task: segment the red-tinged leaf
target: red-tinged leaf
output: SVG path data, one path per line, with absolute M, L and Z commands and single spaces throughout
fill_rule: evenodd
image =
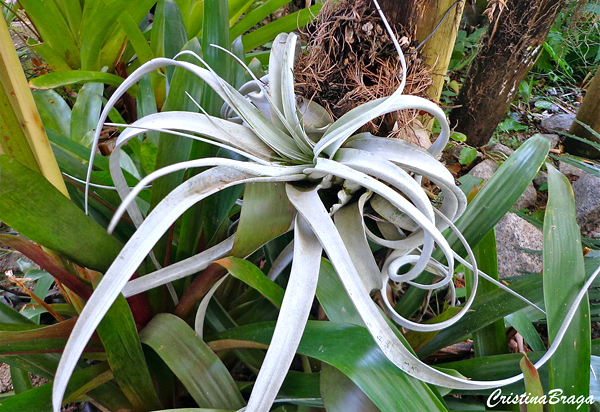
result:
M 136 325 L 139 331 L 149 323 L 153 316 L 151 305 L 147 293 L 143 292 L 132 296 L 127 298 L 126 299 L 130 307 Z M 136 271 L 131 278 L 131 280 L 139 278 L 139 275 Z
M 213 263 L 203 270 L 190 285 L 185 292 L 175 310 L 174 314 L 182 318 L 186 318 L 197 303 L 219 279 L 226 275 L 226 269 L 219 265 Z
M 76 321 L 76 317 L 50 326 L 42 326 L 34 324 L 8 324 L 4 323 L 0 325 L 0 354 L 4 356 L 15 355 L 22 355 L 28 353 L 50 353 L 61 352 L 67 340 Z M 102 345 L 96 337 L 87 345 L 86 352 L 101 352 L 104 350 Z
M 67 287 L 82 298 L 86 300 L 91 296 L 92 290 L 88 285 L 76 276 L 71 273 L 63 267 L 40 247 L 26 239 L 12 235 L 0 235 L 0 243 L 19 251 L 37 264 L 49 273 L 59 282 Z
M 525 353 L 523 358 L 520 362 L 520 366 L 524 376 L 526 393 L 531 397 L 537 397 L 539 400 L 544 394 L 543 389 L 538 372 Z M 527 402 L 527 412 L 543 412 L 543 404 L 535 402 Z

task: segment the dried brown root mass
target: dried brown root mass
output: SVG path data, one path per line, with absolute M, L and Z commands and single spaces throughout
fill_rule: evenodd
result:
M 378 14 L 370 0 L 330 0 L 323 7 L 316 22 L 308 30 L 308 38 L 307 51 L 300 56 L 295 66 L 296 93 L 323 106 L 337 119 L 352 109 L 367 102 L 391 95 L 399 86 L 401 82 L 402 68 L 395 48 Z M 426 91 L 432 82 L 430 71 L 421 60 L 413 44 L 401 27 L 397 27 L 399 41 L 407 61 L 407 81 L 404 93 L 426 97 Z M 389 134 L 402 137 L 407 136 L 409 140 L 419 140 L 412 127 L 418 113 L 411 111 L 396 112 L 374 121 L 361 130 L 384 136 Z

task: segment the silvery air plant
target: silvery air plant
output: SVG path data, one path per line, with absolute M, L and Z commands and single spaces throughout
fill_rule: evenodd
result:
M 287 197 L 295 209 L 293 242 L 275 262 L 269 277 L 273 279 L 292 260 L 291 273 L 273 336 L 247 406 L 246 411 L 269 411 L 288 370 L 303 332 L 315 294 L 322 252 L 331 261 L 364 324 L 385 356 L 402 371 L 427 383 L 460 390 L 495 388 L 520 380 L 522 375 L 495 381 L 477 381 L 446 374 L 423 363 L 399 340 L 370 294 L 379 289 L 389 318 L 406 329 L 424 332 L 437 331 L 456 323 L 469 310 L 476 293 L 478 276 L 474 276 L 472 291 L 461 310 L 451 319 L 435 324 L 420 324 L 400 316 L 393 308 L 386 291 L 389 280 L 429 290 L 447 287 L 453 295 L 452 279 L 457 262 L 514 294 L 511 290 L 479 271 L 470 247 L 453 223 L 466 208 L 466 198 L 447 169 L 436 159 L 446 145 L 450 132 L 444 113 L 437 105 L 423 98 L 402 94 L 405 81 L 406 65 L 400 47 L 396 45 L 403 67 L 402 85 L 389 97 L 375 100 L 354 109 L 334 122 L 321 106 L 295 96 L 292 67 L 299 48 L 296 34 L 280 34 L 273 43 L 268 77 L 248 83 L 239 92 L 218 76 L 206 65 L 202 67 L 175 59 L 158 58 L 143 65 L 125 80 L 105 106 L 96 130 L 96 143 L 109 111 L 126 90 L 146 74 L 165 66 L 177 66 L 193 72 L 213 88 L 226 103 L 223 112 L 225 120 L 200 113 L 164 112 L 141 118 L 121 132 L 110 160 L 111 173 L 122 202 L 111 223 L 111 231 L 126 209 L 138 228 L 105 275 L 82 312 L 67 344 L 56 375 L 53 396 L 54 410 L 58 412 L 70 376 L 88 340 L 118 295 L 131 296 L 204 270 L 212 261 L 230 255 L 236 234 L 204 252 L 131 281 L 127 281 L 151 252 L 155 244 L 185 211 L 201 200 L 228 187 L 255 182 L 284 184 Z M 240 154 L 245 160 L 222 158 L 205 158 L 172 165 L 153 172 L 132 189 L 125 183 L 119 160 L 122 147 L 131 139 L 149 131 L 168 132 L 202 140 Z M 402 140 L 379 137 L 356 131 L 371 120 L 388 113 L 408 109 L 424 110 L 440 122 L 441 132 L 428 151 Z M 134 200 L 141 190 L 156 178 L 181 169 L 207 168 L 178 186 L 144 218 Z M 554 353 L 577 307 L 594 275 L 579 294 L 552 345 L 535 366 L 540 367 Z M 422 177 L 437 185 L 444 196 L 441 205 L 434 207 L 420 184 Z M 463 259 L 453 251 L 441 231 L 453 229 L 467 251 L 468 260 Z M 368 212 L 377 212 L 384 237 L 376 235 L 365 226 L 364 215 Z M 325 208 L 318 192 L 339 186 L 338 202 L 331 207 Z M 368 241 L 392 250 L 379 270 Z M 414 280 L 425 270 L 437 275 L 433 284 L 420 284 Z M 201 303 L 196 322 L 200 337 L 205 307 Z M 435 249 L 441 250 L 445 263 L 432 258 Z M 411 267 L 406 273 L 398 273 L 401 267 Z M 210 298 L 218 283 L 205 299 Z

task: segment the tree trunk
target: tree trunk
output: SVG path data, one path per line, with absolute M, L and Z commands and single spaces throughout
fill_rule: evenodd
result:
M 451 124 L 459 131 L 467 134 L 467 143 L 473 146 L 481 146 L 487 143 L 498 125 L 503 119 L 521 83 L 529 71 L 558 13 L 564 4 L 564 0 L 507 0 L 505 9 L 501 9 L 501 0 L 494 1 L 497 8 L 494 14 L 494 19 L 482 41 L 483 46 L 470 67 L 458 98 L 459 107 L 451 113 Z
M 587 89 L 586 95 L 577 114 L 576 119 L 592 128 L 595 132 L 600 133 L 600 68 L 599 68 Z M 579 141 L 575 139 L 567 138 L 564 143 L 565 151 L 572 154 L 584 157 L 596 159 L 600 159 L 600 152 L 587 143 Z M 569 133 L 600 144 L 600 139 L 575 121 L 570 128 Z
M 421 53 L 426 63 L 432 68 L 433 78 L 433 85 L 429 88 L 428 93 L 429 97 L 434 101 L 439 102 L 444 83 L 454 46 L 457 37 L 465 2 L 464 0 L 438 0 L 440 1 L 431 2 L 417 30 L 417 40 L 424 43 Z
M 445 78 L 460 24 L 465 0 L 426 0 L 418 1 L 380 0 L 382 9 L 392 24 L 398 24 L 405 28 L 412 38 L 420 43 L 426 40 L 420 52 L 425 62 L 431 66 L 433 75 L 433 84 L 428 91 L 429 97 L 434 101 L 439 102 Z

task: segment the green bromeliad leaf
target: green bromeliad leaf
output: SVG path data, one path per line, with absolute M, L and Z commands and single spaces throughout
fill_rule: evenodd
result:
M 544 280 L 544 297 L 546 302 L 548 329 L 550 343 L 555 340 L 563 318 L 572 305 L 573 300 L 586 280 L 579 226 L 576 222 L 575 203 L 571 186 L 567 178 L 553 167 L 548 165 L 549 198 L 544 220 L 543 274 Z M 550 362 L 550 389 L 562 389 L 564 396 L 582 396 L 586 399 L 589 394 L 590 342 L 590 313 L 589 302 L 586 296 L 576 313 L 555 355 Z M 560 403 L 549 407 L 551 411 L 565 411 L 572 410 L 572 406 Z
M 0 154 L 0 172 L 2 176 L 2 183 L 0 187 L 0 219 L 22 235 L 39 244 L 62 254 L 82 266 L 103 272 L 108 268 L 122 247 L 121 243 L 85 214 L 56 189 L 42 176 L 30 170 L 9 156 Z
M 294 213 L 294 209 L 287 199 L 284 183 L 255 183 L 246 185 L 241 215 L 232 252 L 233 256 L 244 257 L 253 252 L 262 245 L 284 233 L 290 228 Z
M 97 331 L 106 350 L 107 358 L 116 381 L 135 409 L 146 410 L 156 409 L 161 407 L 150 377 L 133 317 L 127 301 L 121 295 L 111 307 L 98 327 Z
M 167 314 L 161 314 L 156 316 L 140 334 L 143 343 L 153 348 L 180 380 L 200 407 L 209 408 L 216 408 L 236 410 L 246 405 L 228 370 L 214 353 L 183 320 L 173 315 Z
M 335 367 L 351 379 L 383 411 L 399 411 L 403 410 L 426 411 L 443 411 L 447 410 L 427 385 L 414 381 L 415 385 L 407 384 L 407 375 L 399 373 L 397 368 L 380 351 L 367 330 L 361 326 L 331 322 L 308 321 L 306 328 L 298 349 L 298 353 L 323 361 Z M 247 340 L 267 344 L 271 341 L 274 323 L 260 323 L 229 330 L 219 334 L 219 338 Z M 383 391 L 387 396 L 380 396 Z M 363 354 L 370 354 L 366 358 Z

